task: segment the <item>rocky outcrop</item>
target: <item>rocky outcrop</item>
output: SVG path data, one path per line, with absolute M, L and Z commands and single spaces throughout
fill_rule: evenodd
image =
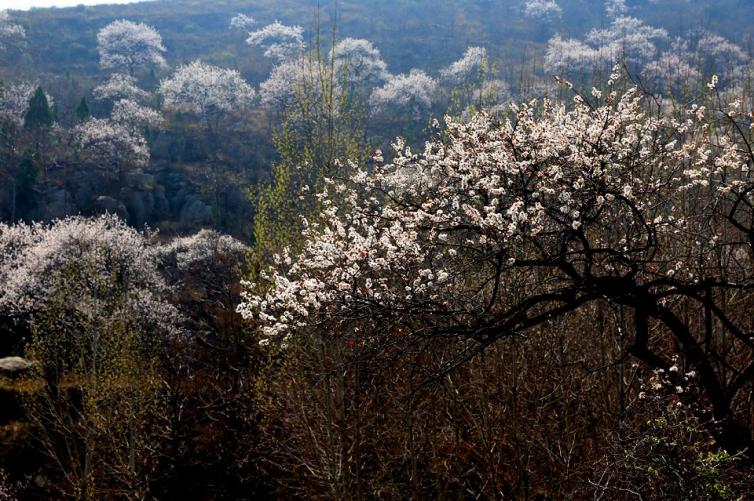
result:
M 33 367 L 33 363 L 20 357 L 14 356 L 10 357 L 0 358 L 0 373 L 3 373 L 7 375 L 16 375 L 27 371 Z

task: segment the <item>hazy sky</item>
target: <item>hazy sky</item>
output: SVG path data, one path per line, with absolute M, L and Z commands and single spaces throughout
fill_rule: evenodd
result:
M 103 4 L 107 3 L 111 4 L 116 3 L 128 3 L 139 0 L 0 0 L 0 10 L 7 9 L 19 9 L 24 10 L 33 7 L 68 7 L 83 4 L 88 5 Z

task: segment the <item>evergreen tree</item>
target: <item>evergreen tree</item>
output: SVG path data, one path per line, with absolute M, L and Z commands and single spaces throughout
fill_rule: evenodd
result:
M 83 122 L 90 117 L 90 110 L 87 102 L 85 97 L 82 97 L 81 100 L 76 109 L 75 112 L 80 121 Z
M 23 159 L 17 167 L 12 180 L 12 220 L 14 221 L 27 215 L 30 211 L 34 209 L 37 203 L 37 197 L 36 184 L 38 176 L 38 169 L 30 152 L 27 152 Z
M 53 122 L 53 114 L 44 92 L 41 87 L 38 87 L 33 96 L 29 102 L 29 106 L 24 116 L 24 127 L 27 129 L 38 129 L 51 126 Z

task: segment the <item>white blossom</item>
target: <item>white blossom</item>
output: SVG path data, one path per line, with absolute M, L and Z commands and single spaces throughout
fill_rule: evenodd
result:
M 162 126 L 163 118 L 160 113 L 153 109 L 139 104 L 139 103 L 129 99 L 121 99 L 115 103 L 111 115 L 111 120 L 116 123 L 129 129 L 134 136 L 137 132 L 147 127 L 154 128 L 158 128 Z
M 166 65 L 163 55 L 165 51 L 160 34 L 152 27 L 143 23 L 136 23 L 122 19 L 113 22 L 104 27 L 97 35 L 98 47 L 100 58 L 100 63 L 103 68 L 126 72 L 131 75 L 138 67 L 151 65 L 160 66 Z
M 3 9 L 0 13 L 0 49 L 4 49 L 11 45 L 17 44 L 23 41 L 26 37 L 26 33 L 23 27 L 11 21 L 9 12 Z
M 723 37 L 715 34 L 708 33 L 699 39 L 697 45 L 697 49 L 701 54 L 705 56 L 723 63 L 727 66 L 745 63 L 749 60 L 749 56 L 742 48 Z
M 600 106 L 589 106 L 578 98 L 570 109 L 545 100 L 514 106 L 515 117 L 501 123 L 482 112 L 465 124 L 446 119 L 447 129 L 418 155 L 400 140 L 396 141 L 393 162 L 356 172 L 350 180 L 331 180 L 319 198 L 322 208 L 319 221 L 306 227 L 304 249 L 296 256 L 285 250 L 263 274 L 260 284 L 245 284 L 246 292 L 238 311 L 257 325 L 262 339 L 285 338 L 326 322 L 336 331 L 353 321 L 379 329 L 399 317 L 401 332 L 481 335 L 491 325 L 510 333 L 529 322 L 527 300 L 537 294 L 558 296 L 573 274 L 583 274 L 596 284 L 628 276 L 640 284 L 683 280 L 688 267 L 715 259 L 704 246 L 717 245 L 712 237 L 700 248 L 682 236 L 715 230 L 700 229 L 698 218 L 718 205 L 716 199 L 689 205 L 709 184 L 721 189 L 721 197 L 748 176 L 743 155 L 733 143 L 718 139 L 713 154 L 703 116 L 680 123 L 668 118 L 655 118 L 644 113 L 642 95 L 634 87 L 621 96 L 610 88 Z M 542 272 L 563 265 L 563 273 L 534 282 L 531 263 L 542 263 Z M 521 279 L 520 289 L 498 297 L 494 284 L 497 276 L 512 287 Z M 530 315 L 541 315 L 540 305 L 534 301 Z M 573 290 L 579 290 L 581 277 L 573 278 Z M 741 279 L 750 275 L 744 268 L 737 273 Z M 662 206 L 664 218 L 655 217 Z M 594 90 L 595 100 L 604 94 Z
M 303 39 L 303 28 L 299 26 L 286 26 L 275 20 L 275 22 L 259 30 L 250 33 L 246 43 L 253 46 L 263 47 L 265 50 L 264 55 L 278 61 L 283 61 L 301 55 L 305 47 Z
M 252 26 L 256 24 L 256 20 L 252 17 L 242 13 L 239 13 L 232 18 L 228 27 L 232 30 L 244 31 L 248 31 Z
M 383 86 L 374 90 L 371 96 L 370 101 L 373 106 L 378 109 L 388 106 L 410 106 L 415 109 L 429 109 L 433 103 L 434 95 L 437 89 L 437 82 L 431 77 L 422 71 L 414 68 L 408 75 L 404 74 L 394 76 Z
M 379 50 L 375 48 L 371 42 L 363 39 L 345 38 L 337 43 L 334 49 L 335 72 L 339 76 L 346 76 L 349 82 L 377 83 L 389 77 L 386 63 L 382 59 Z
M 178 68 L 171 78 L 162 81 L 160 85 L 160 93 L 163 97 L 165 106 L 170 107 L 179 107 L 184 106 L 195 113 L 206 119 L 236 110 L 242 110 L 249 107 L 255 98 L 256 92 L 241 76 L 237 70 L 222 68 L 204 63 L 198 60 Z
M 213 230 L 204 229 L 191 236 L 174 239 L 168 243 L 157 248 L 156 255 L 162 260 L 170 259 L 175 261 L 176 267 L 180 270 L 188 270 L 199 267 L 205 269 L 212 268 L 219 259 L 226 260 L 241 261 L 248 251 L 248 247 L 233 237 L 219 233 Z
M 39 86 L 37 83 L 26 81 L 21 81 L 6 85 L 0 86 L 0 114 L 17 125 L 22 125 L 24 120 L 24 116 L 29 106 L 30 101 Z M 45 92 L 46 98 L 50 107 L 54 106 L 54 101 L 53 97 Z
M 138 87 L 135 78 L 127 74 L 119 73 L 112 73 L 109 78 L 108 81 L 94 88 L 93 93 L 94 97 L 99 100 L 109 100 L 116 101 L 122 99 L 129 99 L 139 101 L 143 101 L 149 98 L 150 94 Z
M 462 58 L 441 71 L 442 77 L 454 82 L 462 82 L 469 79 L 477 80 L 480 74 L 483 70 L 487 60 L 487 52 L 485 48 L 481 47 L 468 47 Z
M 626 16 L 614 18 L 609 28 L 603 29 L 592 29 L 587 36 L 587 42 L 591 43 L 599 53 L 602 60 L 611 62 L 616 61 L 622 56 L 632 61 L 645 60 L 654 57 L 656 50 L 655 41 L 666 39 L 668 34 L 665 29 L 649 26 L 637 18 Z
M 525 0 L 524 7 L 524 14 L 528 17 L 544 19 L 550 19 L 560 17 L 562 14 L 562 9 L 556 1 L 552 0 Z
M 625 0 L 606 0 L 605 5 L 605 10 L 608 17 L 612 19 L 624 16 L 627 14 L 628 10 Z
M 580 71 L 590 67 L 597 58 L 597 51 L 583 42 L 575 39 L 563 39 L 560 35 L 556 35 L 549 40 L 545 55 L 544 67 L 547 72 L 558 74 L 574 71 Z
M 180 332 L 181 315 L 167 301 L 169 290 L 158 269 L 158 263 L 149 247 L 148 237 L 129 227 L 114 215 L 107 215 L 92 219 L 71 217 L 48 224 L 42 223 L 9 225 L 0 223 L 0 278 L 4 285 L 0 293 L 0 313 L 12 317 L 35 320 L 38 315 L 50 315 L 53 322 L 65 322 L 69 328 L 83 319 L 92 318 L 98 321 L 108 318 L 126 320 L 151 335 Z
M 126 165 L 140 167 L 148 165 L 150 158 L 149 148 L 144 137 L 140 134 L 135 132 L 126 124 L 121 124 L 109 119 L 92 118 L 79 125 L 73 131 L 74 138 L 81 151 L 94 163 L 105 164 L 104 167 L 115 165 Z

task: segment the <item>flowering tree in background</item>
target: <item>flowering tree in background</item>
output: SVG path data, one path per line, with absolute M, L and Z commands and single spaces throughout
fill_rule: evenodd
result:
M 136 23 L 122 19 L 113 22 L 104 27 L 97 35 L 98 49 L 100 57 L 100 64 L 103 68 L 125 72 L 132 76 L 137 68 L 147 66 L 165 66 L 166 64 L 163 54 L 166 50 L 163 45 L 161 36 L 154 28 L 143 23 Z
M 743 319 L 730 317 L 720 306 L 727 294 L 754 289 L 749 271 L 754 259 L 750 169 L 754 161 L 744 134 L 739 134 L 737 102 L 709 117 L 706 109 L 694 106 L 683 121 L 646 114 L 643 96 L 634 88 L 621 95 L 611 89 L 605 95 L 594 89 L 590 104 L 578 96 L 571 111 L 546 101 L 517 106 L 515 118 L 499 123 L 482 113 L 465 125 L 449 121 L 443 137 L 429 142 L 420 156 L 397 141 L 395 160 L 372 171 L 359 170 L 348 180 L 331 181 L 331 189 L 321 195 L 322 213 L 308 228 L 300 254 L 281 253 L 273 267 L 260 275 L 260 285 L 249 284 L 239 312 L 256 326 L 263 342 L 287 339 L 318 327 L 356 337 L 365 346 L 409 338 L 461 337 L 468 340 L 467 349 L 448 362 L 451 367 L 504 337 L 520 335 L 595 302 L 603 301 L 628 309 L 635 317 L 635 333 L 626 350 L 653 368 L 668 371 L 673 364 L 656 345 L 666 338 L 696 371 L 714 422 L 710 430 L 722 446 L 736 451 L 751 445 L 750 431 L 741 420 L 742 392 L 754 375 L 754 343 Z M 746 354 L 734 357 L 713 333 L 681 319 L 686 305 L 701 307 L 725 331 L 724 338 Z M 719 118 L 727 135 L 709 134 Z M 712 362 L 718 358 L 726 361 L 724 369 Z
M 112 73 L 109 78 L 108 81 L 98 86 L 93 89 L 93 94 L 96 99 L 115 101 L 123 99 L 129 99 L 139 101 L 144 101 L 150 97 L 149 93 L 139 88 L 134 77 L 130 75 L 121 73 Z
M 370 41 L 362 39 L 346 38 L 337 43 L 332 56 L 335 63 L 335 71 L 339 78 L 344 78 L 350 82 L 366 84 L 376 84 L 390 77 L 386 64 L 378 51 Z
M 247 31 L 256 24 L 256 20 L 252 17 L 242 13 L 239 13 L 231 19 L 229 26 L 231 30 L 243 31 Z
M 612 19 L 609 27 L 602 29 L 591 29 L 584 41 L 573 39 L 564 39 L 559 34 L 550 39 L 545 56 L 545 70 L 552 73 L 576 73 L 588 70 L 595 71 L 605 68 L 610 68 L 618 61 L 634 64 L 646 62 L 654 58 L 657 51 L 656 41 L 666 40 L 668 35 L 666 30 L 649 26 L 637 18 L 623 16 Z
M 487 59 L 487 52 L 485 48 L 481 47 L 468 47 L 462 58 L 441 71 L 441 76 L 456 83 L 471 79 L 478 80 L 479 74 L 484 71 Z
M 623 16 L 613 19 L 610 26 L 604 29 L 593 29 L 587 35 L 586 40 L 595 47 L 601 60 L 611 64 L 623 58 L 631 62 L 640 62 L 654 57 L 656 53 L 656 42 L 667 38 L 668 34 L 665 29 L 653 27 L 634 17 Z
M 552 39 L 549 40 L 545 55 L 544 66 L 546 71 L 557 74 L 562 74 L 566 72 L 573 72 L 582 71 L 590 67 L 596 58 L 597 54 L 595 50 L 583 42 L 574 38 L 564 39 L 559 35 L 555 35 Z
M 177 108 L 184 107 L 199 116 L 208 128 L 211 133 L 216 132 L 220 121 L 224 115 L 232 111 L 240 111 L 249 107 L 253 102 L 256 96 L 256 92 L 241 76 L 237 70 L 227 69 L 207 64 L 198 60 L 183 66 L 179 67 L 171 78 L 161 81 L 159 93 L 164 97 L 164 106 Z
M 26 33 L 23 27 L 12 22 L 8 11 L 3 9 L 0 13 L 0 51 L 12 47 L 18 46 L 23 42 L 26 37 Z
M 4 116 L 6 120 L 19 126 L 23 124 L 24 116 L 29 107 L 29 103 L 36 91 L 39 85 L 35 83 L 27 81 L 21 81 L 0 87 L 0 115 Z M 53 97 L 45 93 L 46 100 L 51 108 L 54 104 Z
M 139 133 L 135 133 L 129 124 L 121 124 L 109 119 L 91 118 L 74 128 L 73 135 L 75 143 L 88 161 L 101 167 L 110 168 L 114 167 L 117 173 L 133 167 L 147 167 L 150 160 L 150 151 L 145 138 Z
M 374 90 L 370 99 L 371 104 L 378 110 L 391 106 L 402 108 L 408 108 L 412 116 L 419 114 L 421 110 L 427 110 L 431 108 L 437 88 L 437 81 L 422 71 L 415 69 L 408 74 L 395 75 L 383 86 Z
M 60 485 L 63 493 L 88 498 L 108 497 L 105 493 L 124 488 L 145 492 L 163 428 L 154 425 L 164 412 L 161 383 L 156 371 L 159 342 L 182 335 L 183 316 L 167 300 L 169 290 L 149 243 L 150 237 L 129 227 L 115 216 L 108 215 L 93 219 L 72 217 L 49 224 L 0 225 L 0 277 L 6 285 L 0 293 L 0 315 L 14 320 L 18 328 L 31 332 L 27 355 L 35 361 L 36 374 L 43 387 L 29 395 L 24 404 L 26 415 L 37 428 L 35 437 L 41 449 L 59 468 L 64 481 Z M 113 471 L 117 479 L 112 483 Z
M 307 62 L 303 57 L 282 62 L 273 68 L 267 80 L 261 83 L 259 88 L 260 100 L 263 105 L 275 109 L 282 110 L 291 102 L 295 96 L 297 89 L 306 84 L 305 76 L 308 72 L 306 68 Z
M 628 8 L 624 0 L 607 0 L 605 3 L 605 11 L 608 17 L 612 19 L 624 16 L 628 13 Z
M 128 99 L 121 99 L 115 103 L 111 115 L 110 120 L 117 124 L 126 128 L 133 135 L 137 135 L 147 128 L 159 129 L 163 123 L 163 117 L 159 112 L 151 108 L 144 106 L 135 101 Z
M 555 18 L 559 18 L 562 14 L 562 9 L 556 1 L 552 0 L 526 0 L 523 7 L 525 16 L 535 18 L 546 20 L 550 20 Z
M 682 85 L 687 85 L 699 82 L 702 77 L 701 73 L 693 64 L 694 58 L 690 50 L 688 41 L 678 38 L 671 45 L 670 50 L 664 52 L 659 57 L 645 65 L 642 71 L 642 75 L 647 79 L 656 83 L 662 88 L 672 91 Z
M 118 308 L 130 321 L 143 322 L 144 331 L 155 328 L 163 332 L 175 332 L 180 323 L 178 313 L 164 299 L 168 289 L 158 270 L 158 265 L 144 236 L 113 215 L 93 219 L 73 217 L 50 224 L 14 225 L 0 224 L 0 277 L 6 285 L 0 293 L 0 311 L 3 315 L 21 318 L 33 318 L 44 313 L 50 306 L 64 300 L 64 308 L 71 316 L 67 318 L 57 318 L 56 322 L 90 319 L 106 322 L 110 315 L 119 315 L 111 308 Z
M 463 57 L 441 71 L 441 75 L 451 86 L 451 98 L 455 107 L 465 112 L 474 109 L 480 109 L 484 106 L 483 89 L 486 76 L 489 70 L 486 49 L 479 47 L 468 47 Z
M 275 20 L 275 22 L 259 30 L 250 33 L 246 43 L 252 46 L 258 46 L 265 49 L 264 55 L 279 62 L 301 55 L 305 47 L 303 39 L 303 28 L 299 26 L 286 26 Z

